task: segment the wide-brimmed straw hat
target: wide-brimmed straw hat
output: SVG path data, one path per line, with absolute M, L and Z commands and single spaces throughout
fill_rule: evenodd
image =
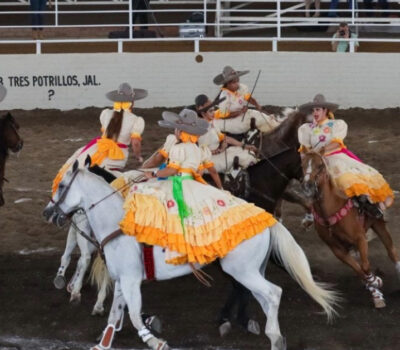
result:
M 2 85 L 0 83 L 0 102 L 3 101 L 7 93 L 7 89 Z
M 299 107 L 300 110 L 304 112 L 311 112 L 313 108 L 319 107 L 322 108 L 326 108 L 333 112 L 339 107 L 339 105 L 335 103 L 327 102 L 323 94 L 317 94 L 314 98 L 312 102 L 309 102 L 304 104 Z
M 215 100 L 211 102 L 211 104 L 207 106 L 200 109 L 197 109 L 201 106 L 202 106 L 207 103 L 208 100 L 209 102 L 209 98 L 204 94 L 199 94 L 201 95 L 196 96 L 195 101 L 195 108 L 199 114 L 207 111 L 211 108 L 219 104 L 227 98 L 225 97 L 221 98 L 220 99 L 218 95 Z
M 222 73 L 217 75 L 214 79 L 213 82 L 217 85 L 223 85 L 239 77 L 248 73 L 249 73 L 249 70 L 242 71 L 238 71 L 234 70 L 231 66 L 225 66 Z
M 188 133 L 194 135 L 204 135 L 208 130 L 209 125 L 207 121 L 198 117 L 196 112 L 192 110 L 188 109 L 183 109 L 179 114 L 172 112 L 168 111 L 164 111 L 162 114 L 163 120 L 158 121 L 159 125 L 166 128 L 177 129 Z
M 130 102 L 138 100 L 145 98 L 148 94 L 147 90 L 141 89 L 132 88 L 128 83 L 124 83 L 120 84 L 117 90 L 114 90 L 107 93 L 106 96 L 108 99 L 114 102 Z

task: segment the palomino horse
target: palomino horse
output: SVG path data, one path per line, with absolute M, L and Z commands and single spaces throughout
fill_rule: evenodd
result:
M 120 329 L 125 305 L 128 306 L 130 319 L 142 340 L 151 349 L 163 350 L 170 349 L 166 342 L 155 337 L 145 326 L 140 315 L 142 303 L 140 286 L 145 277 L 144 271 L 142 246 L 134 237 L 121 234 L 119 223 L 123 216 L 123 198 L 112 189 L 104 180 L 85 170 L 79 170 L 76 162 L 73 169 L 66 174 L 54 196 L 45 209 L 44 214 L 47 220 L 63 225 L 70 214 L 80 209 L 84 210 L 96 239 L 105 256 L 111 278 L 115 281 L 114 298 L 107 325 L 100 344 L 91 349 L 95 350 L 110 349 L 115 330 Z M 278 222 L 274 226 L 266 229 L 250 239 L 243 242 L 225 256 L 219 260 L 223 270 L 251 291 L 261 306 L 267 318 L 265 333 L 271 341 L 271 350 L 286 350 L 285 341 L 280 332 L 278 318 L 278 311 L 282 289 L 268 281 L 263 277 L 271 250 L 277 256 L 290 274 L 305 290 L 313 299 L 321 305 L 330 319 L 335 313 L 334 307 L 338 300 L 338 295 L 313 280 L 306 256 L 285 227 Z M 156 280 L 165 280 L 191 273 L 193 269 L 187 264 L 177 266 L 165 263 L 165 253 L 162 247 L 155 247 L 154 255 L 156 276 Z
M 383 219 L 372 218 L 359 211 L 351 199 L 347 198 L 336 189 L 330 178 L 324 158 L 320 153 L 309 152 L 304 155 L 303 161 L 304 179 L 303 185 L 305 194 L 313 200 L 315 227 L 320 237 L 330 248 L 336 257 L 352 268 L 362 280 L 371 293 L 375 307 L 380 308 L 385 307 L 385 302 L 381 290 L 382 280 L 371 272 L 368 256 L 368 242 L 365 234 L 369 228 L 373 229 L 384 245 L 390 258 L 396 266 L 397 273 L 400 279 L 400 261 L 389 232 Z M 358 250 L 360 257 L 360 263 L 349 253 L 352 248 Z
M 6 180 L 5 175 L 5 163 L 8 156 L 10 150 L 13 152 L 17 152 L 21 150 L 23 146 L 23 141 L 18 132 L 19 126 L 12 115 L 9 113 L 4 116 L 0 117 L 0 206 L 3 206 L 5 202 L 4 201 L 3 194 L 2 190 L 4 181 Z

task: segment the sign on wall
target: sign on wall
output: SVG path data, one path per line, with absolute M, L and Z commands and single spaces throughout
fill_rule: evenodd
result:
M 396 107 L 400 104 L 398 89 L 400 85 L 399 54 L 379 54 L 365 53 L 347 54 L 328 53 L 211 52 L 202 54 L 202 60 L 196 60 L 196 53 L 123 53 L 19 55 L 0 55 L 0 81 L 8 90 L 7 98 L 0 104 L 0 109 L 17 109 L 54 108 L 64 110 L 93 106 L 103 107 L 111 103 L 104 97 L 108 91 L 116 89 L 121 82 L 129 82 L 133 87 L 147 89 L 150 95 L 137 103 L 137 107 L 171 107 L 193 104 L 196 94 L 204 93 L 213 99 L 218 93 L 219 87 L 213 84 L 213 77 L 220 73 L 225 65 L 230 65 L 238 70 L 250 70 L 249 74 L 241 77 L 241 82 L 247 84 L 251 90 L 259 70 L 262 72 L 254 94 L 260 104 L 287 106 L 295 106 L 311 100 L 316 93 L 323 93 L 328 99 L 339 103 L 342 108 L 355 107 L 375 108 Z

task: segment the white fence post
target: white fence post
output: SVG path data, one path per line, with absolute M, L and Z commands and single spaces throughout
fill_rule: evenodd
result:
M 133 37 L 133 29 L 132 25 L 133 27 L 132 20 L 132 0 L 128 0 L 129 2 L 129 39 L 132 39 Z
M 277 38 L 274 38 L 272 41 L 272 50 L 273 52 L 277 52 L 278 50 L 278 42 Z
M 59 24 L 58 11 L 58 0 L 55 0 L 55 24 L 56 28 Z
M 280 38 L 281 38 L 281 1 L 279 0 L 277 0 L 277 37 Z
M 39 55 L 41 54 L 41 42 L 40 40 L 36 40 L 36 54 Z

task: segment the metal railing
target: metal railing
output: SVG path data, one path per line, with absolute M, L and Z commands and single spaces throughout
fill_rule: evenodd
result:
M 316 42 L 347 41 L 350 45 L 350 52 L 354 52 L 355 42 L 373 42 L 400 43 L 400 19 L 392 16 L 400 14 L 400 9 L 376 10 L 359 9 L 357 1 L 353 0 L 351 9 L 339 9 L 340 13 L 348 14 L 348 17 L 330 17 L 333 13 L 327 7 L 331 0 L 321 1 L 324 6 L 320 11 L 320 17 L 307 17 L 303 1 L 295 0 L 254 0 L 250 1 L 236 0 L 168 0 L 151 1 L 151 8 L 144 10 L 135 10 L 131 0 L 53 0 L 54 8 L 41 12 L 50 24 L 43 25 L 44 28 L 100 28 L 104 30 L 116 28 L 125 29 L 128 37 L 119 39 L 97 38 L 68 38 L 64 39 L 50 38 L 40 40 L 12 38 L 12 31 L 32 28 L 27 19 L 33 12 L 28 9 L 0 11 L 0 34 L 3 29 L 9 30 L 11 38 L 0 37 L 0 44 L 36 43 L 36 53 L 42 53 L 42 43 L 118 42 L 118 52 L 124 52 L 124 42 L 135 41 L 193 41 L 193 51 L 199 52 L 201 42 L 210 41 L 235 41 L 268 42 L 272 43 L 272 50 L 277 52 L 280 42 Z M 373 37 L 370 33 L 360 38 L 336 39 L 326 33 L 314 32 L 312 36 L 301 33 L 298 29 L 336 26 L 341 22 L 347 22 L 357 34 L 361 29 L 370 28 L 392 31 L 399 36 Z M 141 39 L 133 37 L 135 26 L 140 27 L 146 26 L 152 29 L 177 27 L 176 34 L 157 38 Z M 144 13 L 155 17 L 150 23 L 138 24 L 133 23 L 133 15 Z M 203 13 L 203 20 L 199 23 L 191 23 L 184 21 L 194 12 Z M 0 2 L 2 9 L 6 6 L 28 6 L 28 0 Z M 18 24 L 8 23 L 3 25 L 5 16 L 24 17 Z M 179 32 L 184 26 L 195 37 L 177 37 Z M 82 6 L 82 9 L 71 9 L 69 5 Z M 246 34 L 250 30 L 258 30 L 258 33 Z M 285 31 L 295 29 L 295 35 Z M 396 6 L 398 1 L 388 1 Z M 87 10 L 88 6 L 99 7 Z M 108 20 L 112 14 L 113 20 Z M 202 35 L 202 29 L 207 33 Z M 231 36 L 222 37 L 227 34 Z

